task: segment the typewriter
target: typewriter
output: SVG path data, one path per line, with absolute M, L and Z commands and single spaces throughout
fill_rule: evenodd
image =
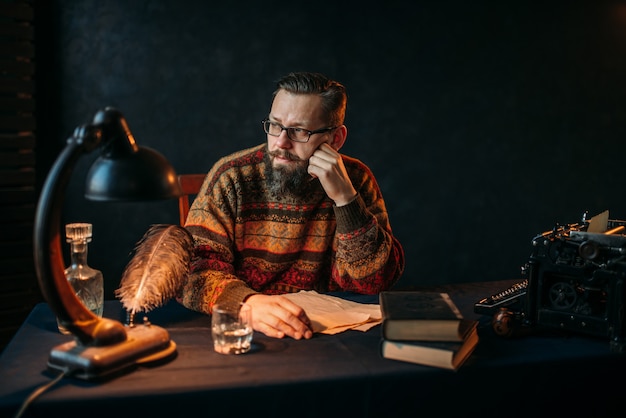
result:
M 607 338 L 611 352 L 626 353 L 626 317 L 624 304 L 626 297 L 626 221 L 609 219 L 608 210 L 588 220 L 586 211 L 579 223 L 555 225 L 553 229 L 535 236 L 531 241 L 532 251 L 528 260 L 522 268 L 522 279 L 511 287 L 474 303 L 474 311 L 479 314 L 492 316 L 492 325 L 496 335 L 509 336 L 536 328 L 550 328 Z

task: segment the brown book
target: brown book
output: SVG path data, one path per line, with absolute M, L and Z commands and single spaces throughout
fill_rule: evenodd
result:
M 465 340 L 461 342 L 436 342 L 432 341 L 410 342 L 391 341 L 383 339 L 381 343 L 381 354 L 384 358 L 451 370 L 455 371 L 459 369 L 471 355 L 479 341 L 477 329 L 475 325 L 467 336 Z
M 402 341 L 439 341 L 460 342 L 465 340 L 470 332 L 476 327 L 478 321 L 464 319 L 458 308 L 447 293 L 420 291 L 384 291 L 379 294 L 379 300 L 382 316 L 382 337 L 387 340 Z

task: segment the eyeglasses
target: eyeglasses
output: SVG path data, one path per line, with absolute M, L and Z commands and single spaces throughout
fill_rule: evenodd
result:
M 308 142 L 311 136 L 311 135 L 315 134 L 329 132 L 337 127 L 324 128 L 312 131 L 301 128 L 293 127 L 285 127 L 278 123 L 265 119 L 262 123 L 264 131 L 269 135 L 277 137 L 285 130 L 289 139 L 295 142 L 304 143 Z

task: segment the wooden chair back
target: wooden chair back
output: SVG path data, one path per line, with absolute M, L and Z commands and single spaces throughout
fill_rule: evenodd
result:
M 204 181 L 206 174 L 178 174 L 178 180 L 182 190 L 182 194 L 179 198 L 179 212 L 180 226 L 184 225 L 189 212 L 192 196 L 197 195 Z

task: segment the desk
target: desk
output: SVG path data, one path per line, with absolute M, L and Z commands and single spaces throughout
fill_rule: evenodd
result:
M 625 386 L 626 356 L 610 353 L 608 341 L 582 336 L 553 334 L 529 336 L 517 339 L 504 339 L 493 334 L 488 318 L 473 313 L 474 302 L 507 286 L 514 281 L 459 284 L 427 289 L 447 291 L 466 317 L 480 319 L 478 347 L 466 364 L 457 372 L 383 359 L 379 356 L 380 326 L 366 332 L 350 331 L 335 335 L 316 335 L 312 340 L 273 339 L 255 332 L 253 352 L 239 356 L 225 356 L 213 352 L 208 316 L 192 312 L 172 301 L 150 313 L 150 321 L 167 329 L 178 347 L 178 356 L 170 362 L 153 368 L 140 368 L 109 381 L 98 383 L 69 378 L 62 380 L 39 397 L 26 411 L 25 417 L 75 416 L 116 418 L 129 416 L 154 417 L 221 416 L 368 417 L 392 417 L 407 414 L 414 417 L 443 416 L 545 416 L 549 410 L 559 416 L 612 416 L 617 410 L 626 411 Z M 47 357 L 52 347 L 69 339 L 57 332 L 55 318 L 46 304 L 38 304 L 0 357 L 0 417 L 12 416 L 26 397 L 36 388 L 52 379 L 46 368 Z M 105 315 L 124 322 L 125 315 L 119 301 L 106 301 Z

